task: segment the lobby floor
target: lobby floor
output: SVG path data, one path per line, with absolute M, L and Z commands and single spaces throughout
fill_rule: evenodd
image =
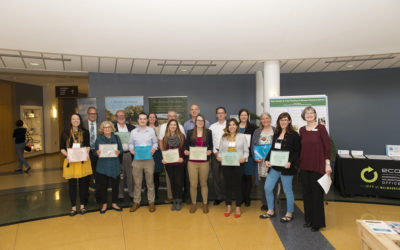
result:
M 67 188 L 61 169 L 62 157 L 58 154 L 54 154 L 27 159 L 33 169 L 29 174 L 17 174 L 13 172 L 17 164 L 13 163 L 0 166 L 0 245 L 0 249 L 174 249 L 360 249 L 361 245 L 356 229 L 355 219 L 370 219 L 400 221 L 399 200 L 371 197 L 343 197 L 333 188 L 327 198 L 329 202 L 325 207 L 327 227 L 316 234 L 302 227 L 303 221 L 301 191 L 295 179 L 294 189 L 296 198 L 295 219 L 289 223 L 282 224 L 277 216 L 271 219 L 262 220 L 257 217 L 261 214 L 260 207 L 261 187 L 255 186 L 252 195 L 253 200 L 250 207 L 242 207 L 243 215 L 238 219 L 223 216 L 225 205 L 214 206 L 210 204 L 210 213 L 204 215 L 200 207 L 194 215 L 189 213 L 189 205 L 185 204 L 181 212 L 170 211 L 170 205 L 164 204 L 165 190 L 161 190 L 156 213 L 150 213 L 145 203 L 136 213 L 130 213 L 127 208 L 132 204 L 127 198 L 122 204 L 123 212 L 109 211 L 103 215 L 99 214 L 92 191 L 88 207 L 89 213 L 72 217 L 66 216 L 70 208 Z M 278 214 L 284 215 L 286 205 L 283 194 L 277 207 Z M 214 200 L 212 187 L 210 185 L 210 200 Z

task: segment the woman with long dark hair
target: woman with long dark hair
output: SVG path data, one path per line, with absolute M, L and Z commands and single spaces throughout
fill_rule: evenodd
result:
M 198 114 L 195 119 L 195 125 L 194 129 L 188 131 L 184 150 L 185 148 L 184 154 L 188 156 L 190 155 L 190 147 L 206 147 L 207 160 L 188 160 L 188 171 L 190 183 L 190 194 L 192 202 L 192 206 L 189 213 L 194 213 L 197 209 L 196 205 L 197 199 L 197 186 L 200 179 L 201 192 L 203 200 L 203 213 L 209 213 L 208 204 L 208 190 L 207 181 L 210 167 L 209 162 L 213 147 L 212 134 L 211 130 L 205 128 L 205 121 L 204 115 Z
M 86 161 L 76 162 L 69 162 L 68 157 L 68 148 L 85 148 L 89 154 L 90 146 L 90 136 L 88 131 L 83 127 L 81 115 L 75 113 L 71 115 L 70 124 L 66 128 L 60 140 L 60 148 L 61 152 L 66 158 L 63 165 L 63 177 L 68 180 L 69 190 L 69 194 L 72 207 L 69 215 L 73 216 L 77 214 L 76 204 L 77 188 L 79 182 L 80 210 L 80 214 L 85 214 L 87 211 L 85 207 L 88 202 L 88 192 L 90 176 L 92 173 L 91 163 L 88 154 Z
M 253 158 L 251 151 L 248 160 L 248 161 L 244 163 L 244 173 L 242 183 L 242 187 L 243 201 L 246 207 L 251 205 L 250 193 L 251 194 L 253 183 L 253 177 L 256 172 L 256 164 Z M 252 141 L 252 137 L 254 132 L 257 128 L 257 126 L 249 122 L 250 115 L 248 109 L 241 109 L 238 114 L 239 118 L 239 127 L 240 133 L 244 134 L 250 137 L 250 142 Z
M 163 159 L 162 162 L 164 164 L 170 180 L 173 198 L 173 202 L 171 210 L 181 210 L 182 196 L 182 192 L 184 177 L 184 159 L 183 147 L 185 142 L 185 138 L 184 134 L 180 131 L 177 120 L 173 119 L 168 121 L 165 135 L 162 141 L 164 151 L 165 150 L 178 149 L 179 154 L 179 158 L 178 162 L 168 163 Z
M 300 138 L 297 132 L 292 128 L 292 120 L 288 112 L 284 112 L 279 115 L 273 137 L 271 149 L 266 158 L 266 166 L 270 168 L 268 174 L 265 184 L 265 190 L 268 206 L 268 211 L 259 217 L 263 219 L 275 216 L 274 205 L 274 196 L 273 191 L 275 186 L 279 179 L 281 180 L 287 203 L 287 211 L 284 217 L 282 217 L 280 221 L 284 223 L 292 221 L 294 218 L 293 214 L 294 210 L 294 197 L 292 187 L 293 176 L 297 174 L 296 169 L 300 152 Z M 289 152 L 288 161 L 284 166 L 276 166 L 269 163 L 271 155 L 275 150 L 276 152 L 283 151 Z

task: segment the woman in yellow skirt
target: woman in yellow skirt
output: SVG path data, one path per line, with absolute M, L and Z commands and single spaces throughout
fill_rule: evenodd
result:
M 81 115 L 77 114 L 72 114 L 69 126 L 68 125 L 61 138 L 60 146 L 61 152 L 66 158 L 63 165 L 63 177 L 68 180 L 69 190 L 69 194 L 72 207 L 69 215 L 73 216 L 77 214 L 76 201 L 78 182 L 79 184 L 80 206 L 80 213 L 84 215 L 87 211 L 85 207 L 88 202 L 88 192 L 90 176 L 92 172 L 91 164 L 88 153 L 90 149 L 90 136 L 88 131 L 83 127 Z M 72 150 L 77 148 L 85 148 L 86 155 L 85 160 L 77 161 L 76 162 L 77 154 L 68 156 L 68 149 Z

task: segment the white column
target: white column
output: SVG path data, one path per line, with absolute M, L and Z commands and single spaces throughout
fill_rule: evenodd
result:
M 277 59 L 272 61 L 268 61 L 264 62 L 264 84 L 263 88 L 264 92 L 264 112 L 268 112 L 269 108 L 269 104 L 268 99 L 271 97 L 276 97 L 280 96 L 280 63 Z
M 48 84 L 43 87 L 43 105 L 44 131 L 44 143 L 45 153 L 54 153 L 59 151 L 59 133 L 58 118 L 59 120 L 58 113 L 58 100 L 55 95 L 55 88 L 54 84 Z M 53 114 L 54 110 L 57 113 Z M 56 115 L 56 117 L 53 116 Z
M 257 71 L 256 74 L 256 114 L 259 115 L 263 112 L 264 112 L 264 84 L 263 75 L 262 71 Z

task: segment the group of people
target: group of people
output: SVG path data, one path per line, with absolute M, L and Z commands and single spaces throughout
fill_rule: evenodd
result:
M 78 214 L 76 205 L 77 187 L 79 183 L 80 205 L 80 213 L 85 214 L 90 183 L 94 183 L 96 200 L 100 205 L 100 213 L 105 213 L 109 208 L 107 204 L 107 188 L 111 182 L 112 195 L 111 210 L 122 211 L 117 199 L 123 199 L 125 182 L 128 189 L 128 195 L 134 202 L 129 212 L 134 212 L 140 207 L 143 177 L 144 177 L 150 213 L 156 211 L 155 202 L 158 192 L 160 173 L 166 169 L 167 197 L 172 203 L 171 210 L 181 210 L 185 194 L 190 195 L 191 205 L 189 212 L 194 214 L 197 209 L 197 191 L 200 183 L 202 207 L 203 213 L 208 213 L 208 180 L 210 167 L 216 196 L 213 205 L 218 205 L 224 200 L 226 204 L 225 216 L 230 216 L 234 211 L 234 217 L 239 218 L 242 212 L 241 205 L 250 206 L 250 197 L 254 176 L 264 187 L 264 193 L 262 210 L 267 211 L 259 217 L 263 219 L 274 217 L 274 190 L 279 179 L 287 200 L 287 213 L 279 220 L 286 224 L 294 219 L 294 199 L 292 187 L 293 176 L 300 170 L 304 200 L 305 218 L 305 227 L 310 227 L 313 232 L 325 226 L 323 199 L 323 190 L 316 181 L 323 175 L 331 173 L 330 160 L 330 143 L 328 133 L 323 125 L 318 124 L 316 110 L 310 106 L 303 110 L 302 117 L 307 123 L 298 133 L 293 129 L 291 116 L 287 113 L 280 114 L 274 128 L 269 113 L 262 113 L 260 117 L 260 128 L 249 122 L 249 112 L 245 109 L 239 110 L 238 119 L 233 118 L 226 120 L 226 110 L 223 106 L 216 109 L 217 122 L 210 124 L 200 112 L 200 107 L 194 103 L 190 108 L 191 118 L 182 125 L 178 121 L 178 114 L 171 109 L 168 113 L 168 122 L 160 125 L 155 113 L 139 113 L 136 127 L 126 123 L 125 115 L 122 110 L 116 112 L 116 124 L 106 121 L 97 126 L 97 110 L 93 107 L 88 108 L 88 130 L 85 129 L 80 114 L 72 114 L 70 124 L 61 137 L 61 153 L 66 156 L 63 168 L 63 176 L 68 180 L 70 197 L 72 206 L 70 216 Z M 69 162 L 68 151 L 77 147 L 87 149 L 87 161 Z M 271 155 L 276 151 L 288 152 L 288 160 L 284 166 L 274 165 Z M 101 147 L 105 144 L 117 145 L 112 152 L 112 156 L 102 156 Z M 268 146 L 265 158 L 255 157 L 255 147 L 261 145 Z M 172 162 L 162 155 L 169 150 L 177 151 L 176 161 Z M 122 141 L 116 132 L 129 132 L 129 140 Z M 204 153 L 204 158 L 194 158 L 194 150 Z M 224 156 L 234 152 L 235 157 L 233 162 L 227 160 Z M 235 200 L 235 208 L 232 212 L 232 200 Z

